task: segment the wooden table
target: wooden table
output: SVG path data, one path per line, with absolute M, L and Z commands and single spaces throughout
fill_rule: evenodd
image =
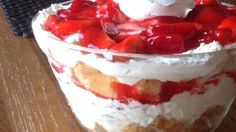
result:
M 43 53 L 41 52 L 34 39 L 15 37 L 10 30 L 9 26 L 6 21 L 0 8 L 0 132 L 75 132 L 80 132 L 81 128 L 79 124 L 76 120 L 67 104 L 66 100 L 60 89 Z M 217 131 L 220 132 L 236 132 L 236 100 L 234 104 L 230 109 L 229 113 Z

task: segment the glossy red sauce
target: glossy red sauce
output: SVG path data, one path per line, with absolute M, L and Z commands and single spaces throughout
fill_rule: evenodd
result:
M 227 75 L 234 80 L 235 84 L 236 82 L 236 71 L 231 71 L 233 72 L 227 72 Z
M 51 32 L 63 40 L 72 34 L 77 33 L 81 35 L 79 39 L 81 45 L 87 47 L 102 49 L 107 49 L 129 53 L 152 54 L 169 54 L 180 53 L 199 46 L 200 42 L 209 43 L 215 40 L 220 42 L 222 45 L 226 45 L 236 41 L 236 8 L 224 6 L 214 0 L 196 0 L 196 7 L 190 12 L 186 18 L 181 18 L 169 16 L 161 16 L 141 21 L 135 21 L 125 16 L 120 10 L 118 5 L 111 0 L 97 0 L 94 2 L 87 0 L 74 0 L 70 8 L 61 10 L 55 15 L 50 16 L 44 26 L 46 30 Z
M 161 87 L 161 92 L 157 95 L 150 95 L 146 93 L 140 93 L 135 85 L 132 86 L 116 82 L 112 83 L 112 86 L 117 95 L 116 99 L 120 101 L 122 103 L 127 103 L 132 100 L 135 100 L 143 104 L 155 104 L 155 105 L 166 102 L 170 101 L 173 96 L 180 94 L 184 92 L 189 92 L 192 94 L 203 94 L 207 90 L 209 85 L 217 86 L 219 84 L 220 78 L 223 74 L 219 74 L 218 76 L 215 76 L 205 81 L 200 83 L 201 79 L 202 78 L 190 80 L 189 81 L 173 82 L 172 81 L 162 82 Z M 72 76 L 72 81 L 78 86 L 93 93 L 97 96 L 103 98 L 108 99 L 108 97 L 105 97 L 102 93 L 98 93 L 94 91 L 92 91 L 88 88 L 84 87 L 76 77 Z M 235 84 L 236 82 L 236 73 L 234 72 L 229 72 L 225 74 L 231 78 L 235 80 Z
M 59 73 L 64 73 L 64 66 L 58 66 L 55 64 L 51 62 L 50 63 L 51 67 L 58 73 L 61 74 Z

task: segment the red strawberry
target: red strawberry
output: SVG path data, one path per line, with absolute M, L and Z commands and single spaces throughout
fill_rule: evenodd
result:
M 145 53 L 145 45 L 141 37 L 142 36 L 136 35 L 132 35 L 134 36 L 129 36 L 121 42 L 116 44 L 110 48 L 112 49 L 110 50 L 115 50 L 119 52 L 130 53 Z
M 156 26 L 152 28 L 152 36 L 157 36 L 162 34 L 162 35 L 166 34 L 165 35 L 175 34 L 179 34 L 183 36 L 187 37 L 191 36 L 196 32 L 197 28 L 201 28 L 201 26 L 195 26 L 198 25 L 194 23 L 182 22 L 181 23 L 167 24 L 162 24 L 156 25 Z
M 55 25 L 56 27 L 59 22 L 60 24 L 60 22 L 59 18 L 55 15 L 50 15 L 47 20 L 45 24 L 44 25 L 45 30 L 52 31 L 50 32 L 55 32 L 55 31 L 54 27 L 55 29 Z
M 227 44 L 231 42 L 232 31 L 230 29 L 224 28 L 219 28 L 221 29 L 217 29 L 213 30 L 211 36 L 212 36 L 214 40 L 218 41 L 223 45 Z
M 61 12 L 60 16 L 64 16 L 68 19 L 73 19 L 71 18 L 76 19 L 74 18 L 80 19 L 91 18 L 95 18 L 96 16 L 97 6 L 96 2 L 91 1 L 87 0 L 73 0 L 73 2 L 71 6 L 68 10 Z
M 63 38 L 64 38 L 70 35 L 75 33 L 79 33 L 91 26 L 94 25 L 98 25 L 99 22 L 96 20 L 67 20 L 69 21 L 65 21 L 58 24 L 54 27 L 54 32 L 58 37 Z
M 203 6 L 205 7 L 201 7 L 198 11 L 196 16 L 195 17 L 195 21 L 206 25 L 218 25 L 226 16 L 227 11 L 223 8 L 219 8 L 214 6 Z
M 81 36 L 80 41 L 83 46 L 102 49 L 107 49 L 116 42 L 110 38 L 109 37 L 107 34 L 103 32 L 101 25 L 100 26 L 96 25 L 95 25 L 91 27 L 88 27 L 86 30 L 82 31 L 82 38 Z
M 99 5 L 101 5 L 107 2 L 107 0 L 96 0 L 96 3 Z
M 220 4 L 218 0 L 195 0 L 195 5 L 219 5 Z
M 146 27 L 144 27 L 133 22 L 126 22 L 128 23 L 124 23 L 117 25 L 117 29 L 118 31 L 116 35 L 112 37 L 115 39 L 115 40 L 119 42 L 123 40 L 128 36 L 134 35 L 138 35 L 142 33 L 142 32 L 146 30 Z
M 173 23 L 184 22 L 185 20 L 184 18 L 169 16 L 160 16 L 158 17 L 157 17 L 149 19 L 139 22 L 136 23 L 140 23 L 139 24 L 147 27 L 151 26 L 154 26 L 158 24 L 167 23 Z
M 233 17 L 229 17 L 223 20 L 221 23 L 218 27 L 219 28 L 223 28 L 230 29 L 232 32 L 232 40 L 235 41 L 236 41 L 236 18 L 234 15 Z
M 125 22 L 129 19 L 119 10 L 119 6 L 115 3 L 111 1 L 110 1 L 104 4 L 98 9 L 97 13 L 97 17 L 103 19 L 105 19 L 109 21 L 118 23 Z
M 231 6 L 233 7 L 228 7 L 227 10 L 231 12 L 230 13 L 234 16 L 236 16 L 236 10 L 235 6 Z
M 148 46 L 148 53 L 153 54 L 169 54 L 180 53 L 185 51 L 184 38 L 183 36 L 177 34 L 173 34 L 171 35 L 164 35 L 156 36 L 152 38 L 149 38 L 148 41 L 149 42 L 147 48 Z

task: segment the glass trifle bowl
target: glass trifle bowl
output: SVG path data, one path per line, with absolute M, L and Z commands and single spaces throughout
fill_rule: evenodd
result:
M 45 13 L 41 11 L 33 20 L 32 25 L 35 37 L 39 46 L 45 54 L 57 80 L 73 112 L 82 125 L 86 128 L 86 131 L 111 132 L 157 132 L 161 131 L 172 132 L 180 131 L 193 132 L 203 132 L 214 131 L 219 125 L 225 116 L 233 101 L 236 94 L 236 49 L 234 44 L 223 47 L 216 41 L 206 45 L 202 44 L 196 49 L 179 54 L 168 55 L 121 53 L 104 49 L 97 49 L 80 46 L 62 40 L 42 28 L 44 21 Z M 55 5 L 49 8 L 45 12 L 52 12 L 58 9 Z M 69 3 L 62 3 L 66 5 Z

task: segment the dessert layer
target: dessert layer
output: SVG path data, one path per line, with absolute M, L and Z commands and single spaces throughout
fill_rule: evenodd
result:
M 141 126 L 136 124 L 132 124 L 125 126 L 122 130 L 122 132 L 158 132 L 162 131 L 167 132 L 179 132 L 181 129 L 181 131 L 190 132 L 207 132 L 212 130 L 216 127 L 214 123 L 214 119 L 215 120 L 218 118 L 222 118 L 222 114 L 224 111 L 224 107 L 220 106 L 213 106 L 215 107 L 207 108 L 207 109 L 201 116 L 192 123 L 188 123 L 174 120 L 175 119 L 167 119 L 164 117 L 160 116 L 156 117 L 156 118 L 149 126 L 145 128 Z
M 96 96 L 90 92 L 82 89 L 75 85 L 67 75 L 63 74 L 59 74 L 55 72 L 62 90 L 66 96 L 71 107 L 73 111 L 80 120 L 83 125 L 90 129 L 93 129 L 97 123 L 103 127 L 110 132 L 115 132 L 119 131 L 126 126 L 130 124 L 137 124 L 145 128 L 153 122 L 157 116 L 162 116 L 169 120 L 174 120 L 182 122 L 186 122 L 190 124 L 197 120 L 207 109 L 216 106 L 223 106 L 227 110 L 229 106 L 233 100 L 235 93 L 235 89 L 236 85 L 233 79 L 225 75 L 222 75 L 217 86 L 211 85 L 207 86 L 207 91 L 203 94 L 199 95 L 195 95 L 188 92 L 184 92 L 175 96 L 168 102 L 158 105 L 154 105 L 142 104 L 136 101 L 131 100 L 128 104 L 120 103 L 119 101 L 111 99 L 104 99 Z M 87 114 L 89 113 L 89 119 Z
M 68 40 L 71 36 L 76 37 L 74 44 L 94 49 L 106 49 L 112 51 L 123 53 L 148 54 L 166 54 L 164 55 L 178 54 L 197 48 L 203 43 L 208 44 L 215 41 L 219 42 L 220 45 L 225 46 L 230 45 L 236 41 L 236 32 L 235 28 L 236 16 L 235 7 L 221 4 L 214 0 L 210 0 L 214 3 L 208 4 L 210 3 L 199 2 L 188 14 L 185 18 L 182 18 L 174 16 L 159 16 L 141 21 L 132 20 L 132 19 L 124 15 L 120 10 L 119 5 L 112 0 L 97 1 L 83 0 L 74 0 L 71 6 L 67 9 L 61 9 L 48 17 L 47 16 L 42 28 L 52 33 L 59 38 L 64 41 Z M 185 1 L 177 1 L 165 1 L 168 3 L 173 3 L 169 5 L 179 5 L 179 3 L 189 3 Z M 153 3 L 147 0 L 141 0 L 148 2 Z M 155 5 L 160 2 L 154 2 Z M 173 8 L 168 8 L 166 9 L 170 10 Z M 134 2 L 138 5 L 139 2 Z M 123 0 L 117 0 L 121 2 Z M 186 8 L 180 8 L 181 10 Z
M 121 132 L 163 132 L 161 131 L 168 132 L 179 132 L 180 130 L 186 132 L 208 132 L 213 130 L 216 128 L 215 121 L 217 119 L 221 120 L 223 114 L 225 110 L 224 107 L 220 106 L 216 106 L 214 107 L 208 108 L 201 116 L 201 117 L 197 119 L 192 123 L 188 123 L 174 120 L 175 119 L 167 119 L 164 117 L 160 116 L 156 117 L 154 121 L 149 125 L 146 128 L 141 126 L 137 124 L 130 124 L 122 128 Z M 108 131 L 104 129 L 101 125 L 97 124 L 96 127 L 95 131 L 104 132 L 108 132 Z
M 94 93 L 95 94 L 100 97 L 114 99 L 118 99 L 120 102 L 125 103 L 129 102 L 130 99 L 138 101 L 144 104 L 157 104 L 169 101 L 173 97 L 184 92 L 189 92 L 193 94 L 203 94 L 207 90 L 207 86 L 211 85 L 213 86 L 217 86 L 220 80 L 220 77 L 223 75 L 227 76 L 233 79 L 236 77 L 234 72 L 223 73 L 216 75 L 207 77 L 197 78 L 192 80 L 188 80 L 177 82 L 165 81 L 167 82 L 162 82 L 158 80 L 141 80 L 133 85 L 129 85 L 121 83 L 115 78 L 117 77 L 109 76 L 105 75 L 89 66 L 79 61 L 76 66 L 71 69 L 72 80 L 76 85 Z

